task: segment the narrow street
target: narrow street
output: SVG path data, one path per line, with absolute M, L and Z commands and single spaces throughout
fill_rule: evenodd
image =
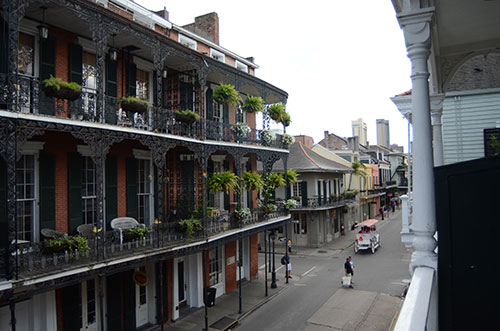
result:
M 388 330 L 395 314 L 399 309 L 401 300 L 399 298 L 405 287 L 405 280 L 409 279 L 408 267 L 410 255 L 401 242 L 400 232 L 401 228 L 401 211 L 396 211 L 395 215 L 379 223 L 378 229 L 381 234 L 382 247 L 373 254 L 367 250 L 355 255 L 352 246 L 344 250 L 334 250 L 329 246 L 316 249 L 298 249 L 297 254 L 292 256 L 291 262 L 293 267 L 291 279 L 285 290 L 242 321 L 238 329 L 239 331 L 252 330 L 324 330 L 332 328 L 336 330 Z M 343 272 L 343 264 L 347 256 L 352 256 L 355 265 L 354 274 L 354 289 L 342 288 L 341 279 Z M 282 247 L 276 255 L 277 278 L 283 280 L 284 270 L 279 261 L 283 251 Z M 264 254 L 260 255 L 259 265 L 264 265 Z M 264 276 L 262 269 L 260 276 Z M 281 287 L 284 282 L 279 282 Z

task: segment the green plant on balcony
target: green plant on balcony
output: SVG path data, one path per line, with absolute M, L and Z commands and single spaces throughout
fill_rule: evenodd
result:
M 52 239 L 45 241 L 43 247 L 43 251 L 45 254 L 58 253 L 69 251 L 72 253 L 78 252 L 78 254 L 83 255 L 86 251 L 90 250 L 86 238 L 79 236 L 74 236 L 70 237 L 64 237 L 60 238 Z
M 51 75 L 50 78 L 46 79 L 42 81 L 42 85 L 45 95 L 49 97 L 53 97 L 62 99 L 66 99 L 70 101 L 73 101 L 79 98 L 81 94 L 82 86 L 77 83 L 73 82 L 68 82 L 64 81 L 60 78 L 57 78 Z
M 248 113 L 255 113 L 264 111 L 265 106 L 261 97 L 247 96 L 244 102 L 241 107 L 244 110 Z
M 232 129 L 235 133 L 237 137 L 247 137 L 250 132 L 251 132 L 251 128 L 245 123 L 237 123 L 232 125 Z
M 132 96 L 128 96 L 130 97 L 124 97 L 119 99 L 118 102 L 120 102 L 122 107 L 123 111 L 128 112 L 135 113 L 135 112 L 139 113 L 143 113 L 147 111 L 148 109 L 148 102 Z
M 181 123 L 191 124 L 200 119 L 200 117 L 196 112 L 189 109 L 185 109 L 187 110 L 176 111 L 175 113 L 175 117 L 176 121 L 183 122 Z
M 228 194 L 232 190 L 236 190 L 240 188 L 238 182 L 239 178 L 233 173 L 229 171 L 220 172 L 214 173 L 209 177 L 207 182 L 207 186 L 210 191 L 214 193 L 219 192 L 224 192 Z
M 142 244 L 143 240 L 143 239 L 147 233 L 151 231 L 151 227 L 148 226 L 144 227 L 140 226 L 136 226 L 134 227 L 129 229 L 123 234 L 124 238 L 130 241 L 138 239 Z
M 297 207 L 297 201 L 294 199 L 289 199 L 285 201 L 283 205 L 285 209 L 289 210 Z
M 291 184 L 295 184 L 298 180 L 299 174 L 292 169 L 287 169 L 286 173 L 288 182 Z M 283 173 L 283 178 L 285 175 L 285 173 Z
M 241 100 L 238 92 L 233 85 L 229 84 L 220 83 L 220 85 L 216 87 L 213 93 L 213 99 L 220 103 L 222 103 L 230 105 L 235 106 L 239 105 Z
M 282 103 L 277 103 L 270 105 L 267 110 L 267 114 L 276 122 L 279 123 L 280 121 L 285 108 L 285 105 Z
M 274 135 L 273 134 L 270 130 L 268 130 L 264 129 L 266 130 L 261 130 L 259 133 L 259 137 L 260 141 L 263 146 L 270 146 L 273 140 Z
M 277 208 L 278 207 L 274 204 L 269 203 L 262 205 L 262 209 L 265 214 L 268 214 L 276 212 Z
M 234 212 L 234 215 L 236 219 L 241 220 L 249 219 L 251 216 L 251 212 L 249 208 L 244 208 L 240 209 L 236 209 Z
M 195 234 L 199 234 L 203 229 L 203 225 L 199 219 L 191 218 L 190 219 L 186 219 L 179 221 L 177 229 L 180 233 L 181 232 L 185 233 L 186 238 L 188 239 L 192 238 Z
M 193 210 L 192 217 L 192 218 L 199 219 L 203 218 L 203 210 L 202 206 L 198 206 L 197 208 Z M 209 217 L 213 217 L 213 208 L 207 206 L 206 209 L 206 216 Z
M 285 111 L 283 111 L 280 118 L 279 122 L 285 127 L 286 127 L 290 126 L 291 122 L 291 119 L 290 114 Z
M 262 179 L 261 175 L 256 172 L 249 171 L 245 171 L 243 174 L 242 180 L 243 186 L 247 188 L 249 190 L 254 190 L 258 191 L 262 189 L 264 187 L 264 183 Z
M 283 134 L 281 138 L 281 141 L 283 145 L 287 146 L 294 143 L 295 140 L 294 137 L 288 134 Z

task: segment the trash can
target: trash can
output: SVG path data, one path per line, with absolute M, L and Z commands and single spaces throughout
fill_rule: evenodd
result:
M 206 302 L 204 303 L 208 306 L 206 307 L 211 307 L 215 305 L 216 292 L 216 288 L 208 287 L 207 290 L 207 299 L 208 303 Z

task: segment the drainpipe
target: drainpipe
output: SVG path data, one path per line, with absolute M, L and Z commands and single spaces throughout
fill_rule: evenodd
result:
M 11 315 L 11 329 L 12 331 L 16 331 L 16 324 L 15 307 L 15 303 L 14 301 L 10 301 L 9 304 Z

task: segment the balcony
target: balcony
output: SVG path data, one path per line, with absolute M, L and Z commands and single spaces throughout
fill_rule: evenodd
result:
M 45 96 L 41 90 L 38 78 L 20 74 L 16 94 L 16 106 L 12 107 L 16 113 L 46 116 L 77 122 L 82 126 L 82 122 L 90 126 L 94 124 L 107 124 L 122 129 L 131 129 L 154 133 L 165 134 L 201 140 L 209 140 L 223 142 L 245 144 L 285 149 L 289 147 L 281 142 L 281 135 L 277 134 L 271 141 L 261 139 L 261 130 L 251 128 L 249 133 L 243 136 L 238 135 L 231 124 L 204 119 L 197 120 L 192 123 L 186 123 L 176 120 L 175 114 L 180 105 L 174 106 L 170 109 L 156 106 L 149 104 L 148 111 L 143 113 L 123 111 L 119 98 L 104 96 L 102 112 L 97 108 L 97 94 L 93 91 L 83 89 L 79 99 L 72 101 Z M 7 76 L 0 74 L 0 110 L 7 110 L 8 99 Z
M 305 199 L 301 198 L 301 201 L 298 201 L 296 210 L 313 210 L 315 209 L 320 210 L 336 208 L 341 207 L 353 202 L 355 198 L 354 197 L 346 198 L 331 198 L 325 199 L 327 198 L 319 197 L 315 196 L 310 198 Z
M 269 223 L 279 222 L 289 217 L 288 210 L 278 209 L 275 213 L 266 214 L 260 210 L 254 210 L 247 219 L 237 219 L 232 213 L 215 217 L 205 218 L 202 223 L 204 229 L 189 236 L 180 229 L 177 222 L 171 222 L 153 225 L 151 231 L 146 233 L 142 239 L 124 237 L 121 243 L 118 233 L 112 230 L 102 231 L 87 237 L 88 250 L 83 253 L 67 250 L 59 252 L 48 251 L 45 243 L 13 243 L 11 253 L 14 258 L 15 264 L 14 269 L 18 279 L 34 278 L 63 271 L 79 270 L 74 273 L 82 272 L 82 268 L 89 270 L 103 268 L 111 264 L 115 265 L 136 259 L 149 259 L 154 260 L 156 256 L 164 255 L 173 252 L 175 247 L 175 252 L 181 252 L 187 250 L 195 250 L 210 241 L 219 240 L 223 237 L 228 238 L 240 232 L 259 231 L 259 228 Z

